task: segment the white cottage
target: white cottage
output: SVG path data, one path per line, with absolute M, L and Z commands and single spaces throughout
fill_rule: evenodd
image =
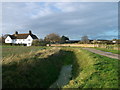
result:
M 18 34 L 17 30 L 15 33 L 16 34 L 10 35 L 8 35 L 5 40 L 5 43 L 17 44 L 21 44 L 25 45 L 30 46 L 32 45 L 32 41 L 36 39 L 38 39 L 36 35 L 32 34 L 32 32 L 30 30 L 29 33 L 22 34 Z

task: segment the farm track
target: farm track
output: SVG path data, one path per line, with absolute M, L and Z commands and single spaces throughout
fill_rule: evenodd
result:
M 91 48 L 82 48 L 84 49 L 97 54 L 105 56 L 110 58 L 119 59 L 120 55 L 118 54 L 114 54 L 110 52 L 106 52 L 104 51 L 98 50 Z

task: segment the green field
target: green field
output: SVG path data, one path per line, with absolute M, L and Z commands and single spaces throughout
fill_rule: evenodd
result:
M 65 48 L 59 47 L 30 47 L 12 46 L 14 47 L 8 46 L 3 46 L 2 49 L 3 53 L 2 72 L 2 76 L 3 80 L 2 82 L 3 88 L 47 88 L 57 80 L 61 70 L 62 66 L 71 64 L 73 65 L 72 76 L 68 84 L 63 87 L 64 88 L 118 88 L 118 66 L 119 61 L 115 59 L 108 58 L 104 56 L 97 55 L 82 49 L 83 48 L 64 47 Z
M 41 49 L 47 48 L 45 47 L 41 47 L 33 46 L 29 47 L 21 46 L 2 46 L 2 57 L 8 57 L 12 55 L 14 56 L 15 55 L 23 54 L 31 52 L 33 52 L 33 53 Z
M 101 48 L 96 47 L 95 49 L 100 50 L 107 52 L 110 52 L 116 54 L 120 54 L 120 50 L 115 50 L 111 49 Z

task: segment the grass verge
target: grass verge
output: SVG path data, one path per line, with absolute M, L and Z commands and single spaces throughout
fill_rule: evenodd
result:
M 107 52 L 110 52 L 116 54 L 120 54 L 120 50 L 115 50 L 103 48 L 95 48 L 95 49 Z
M 75 49 L 74 48 L 74 52 L 76 56 L 76 59 L 74 59 L 73 68 L 73 76 L 69 83 L 65 86 L 63 87 L 66 88 L 118 88 L 118 64 L 119 60 L 109 58 L 104 56 L 99 56 L 101 55 L 94 54 L 85 50 Z

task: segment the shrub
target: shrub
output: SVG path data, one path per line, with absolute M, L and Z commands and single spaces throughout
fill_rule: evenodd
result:
M 38 38 L 37 40 L 33 40 L 32 45 L 33 46 L 46 46 L 47 42 L 41 39 L 39 40 Z

